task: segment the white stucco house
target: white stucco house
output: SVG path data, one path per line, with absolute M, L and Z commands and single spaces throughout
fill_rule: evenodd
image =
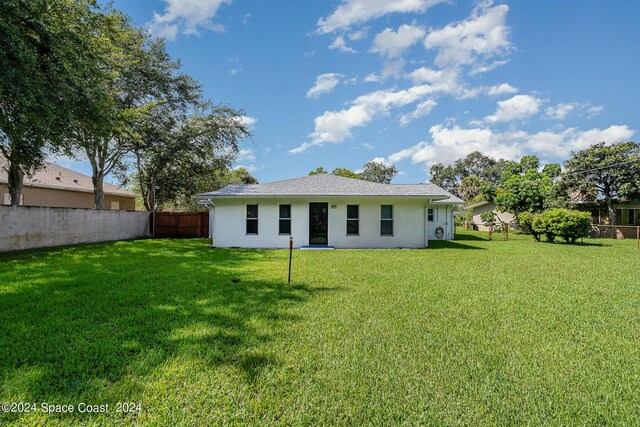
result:
M 450 240 L 454 238 L 453 211 L 464 202 L 434 184 L 382 184 L 325 174 L 320 174 L 262 184 L 234 184 L 217 191 L 194 196 L 210 207 L 210 233 L 215 247 L 276 248 L 288 248 L 290 236 L 296 247 L 375 248 L 423 248 L 428 246 L 430 240 Z

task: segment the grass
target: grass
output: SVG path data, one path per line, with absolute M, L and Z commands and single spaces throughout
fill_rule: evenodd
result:
M 206 240 L 152 240 L 98 244 L 0 255 L 0 401 L 60 404 L 110 404 L 108 414 L 0 414 L 0 425 L 214 425 L 218 424 L 341 425 L 608 425 L 640 425 L 640 292 L 638 273 L 640 255 L 633 241 L 588 240 L 582 245 L 536 243 L 527 236 L 510 236 L 510 241 L 487 241 L 483 233 L 463 233 L 456 242 L 435 242 L 429 250 L 368 250 L 294 251 L 293 284 L 286 284 L 287 251 L 208 249 Z M 140 412 L 115 413 L 116 402 L 140 402 Z

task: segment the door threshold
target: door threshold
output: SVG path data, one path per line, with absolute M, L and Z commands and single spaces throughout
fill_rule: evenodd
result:
M 322 245 L 312 245 L 308 246 L 304 246 L 300 247 L 300 250 L 334 250 L 335 248 L 334 246 Z

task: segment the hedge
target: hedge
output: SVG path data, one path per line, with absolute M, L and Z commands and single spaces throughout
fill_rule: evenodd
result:
M 536 240 L 540 242 L 540 238 L 543 234 L 548 242 L 553 243 L 556 237 L 561 237 L 568 243 L 575 243 L 578 238 L 587 237 L 591 226 L 591 215 L 586 212 L 572 211 L 565 209 L 558 208 L 545 211 L 538 214 L 532 214 L 528 212 L 523 213 L 518 216 L 518 222 L 523 230 L 533 235 Z

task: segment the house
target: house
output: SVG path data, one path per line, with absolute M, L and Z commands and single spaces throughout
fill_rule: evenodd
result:
M 510 224 L 514 224 L 517 218 L 511 213 L 499 211 L 495 202 L 482 201 L 466 207 L 468 209 L 472 211 L 472 225 L 474 230 L 483 231 L 489 231 L 489 227 L 485 226 L 481 218 L 482 213 L 489 211 L 493 211 L 497 218 L 501 221 Z
M 20 204 L 26 206 L 85 208 L 94 208 L 93 186 L 91 176 L 85 175 L 52 163 L 47 162 L 45 168 L 38 171 L 31 177 L 25 176 L 23 190 Z M 129 191 L 108 183 L 104 183 L 104 205 L 105 209 L 124 210 L 135 210 L 135 194 Z M 10 205 L 10 197 L 8 189 L 8 176 L 5 159 L 0 159 L 0 204 Z
M 616 225 L 625 226 L 640 226 L 640 201 L 619 201 L 612 204 L 616 214 Z M 592 216 L 592 220 L 594 224 L 603 225 L 610 225 L 608 207 L 601 202 L 595 202 L 591 203 L 585 202 L 576 203 L 576 209 L 581 211 L 590 212 Z
M 319 174 L 263 184 L 234 184 L 217 191 L 194 196 L 210 206 L 210 228 L 214 245 L 218 247 L 287 248 L 291 236 L 296 247 L 377 248 L 425 248 L 431 240 L 450 240 L 454 238 L 453 211 L 462 201 L 434 184 L 383 184 L 325 174 Z

